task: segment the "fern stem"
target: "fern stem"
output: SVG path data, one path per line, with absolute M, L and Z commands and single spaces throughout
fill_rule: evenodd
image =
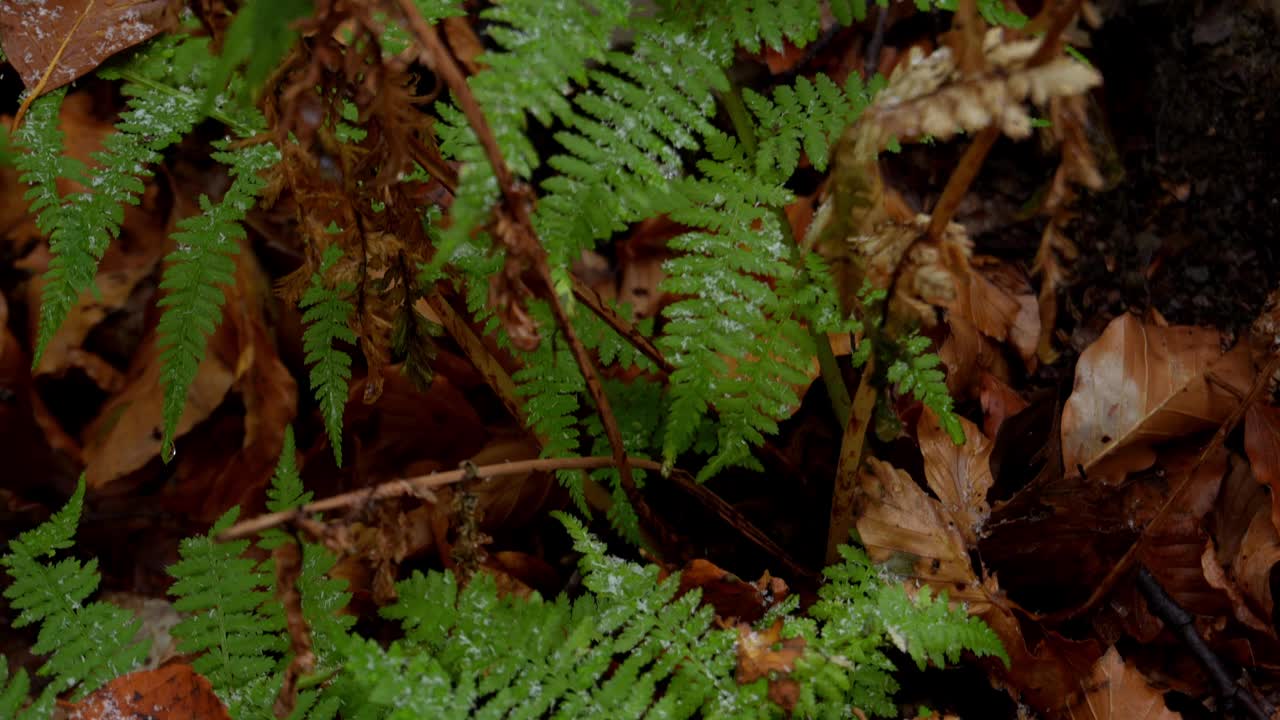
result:
M 843 375 L 825 334 L 809 326 L 808 331 L 813 340 L 819 365 L 833 413 L 842 428 L 848 425 L 851 413 L 851 399 Z M 739 140 L 749 156 L 756 156 L 757 142 L 754 125 L 744 104 L 739 86 L 734 83 L 728 92 L 722 96 L 722 101 Z M 801 263 L 801 250 L 784 208 L 775 206 L 771 209 L 777 214 L 781 232 L 790 242 L 792 264 L 798 267 Z

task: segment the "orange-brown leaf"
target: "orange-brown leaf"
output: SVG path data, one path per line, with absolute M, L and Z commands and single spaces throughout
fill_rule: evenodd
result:
M 1217 331 L 1185 326 L 1162 327 L 1145 324 L 1127 313 L 1113 320 L 1099 339 L 1079 356 L 1074 388 L 1063 411 L 1061 430 L 1064 465 L 1071 474 L 1081 465 L 1089 476 L 1117 483 L 1128 473 L 1150 467 L 1156 459 L 1153 444 L 1177 439 L 1194 432 L 1215 428 L 1229 416 L 1236 404 L 1235 396 L 1219 387 L 1219 383 L 1242 389 L 1248 388 L 1254 371 L 1246 347 L 1223 355 Z M 1205 376 L 1212 370 L 1216 382 L 1210 383 Z
M 176 27 L 178 4 L 170 0 L 62 0 L 58 2 L 0 2 L 0 41 L 9 60 L 18 71 L 27 88 L 34 88 L 48 70 L 49 78 L 42 89 L 46 92 L 66 84 L 90 72 L 115 53 L 141 43 L 161 32 Z
M 202 720 L 230 720 L 228 713 L 213 691 L 209 682 L 186 664 L 174 664 L 156 670 L 135 672 L 116 679 L 71 708 L 68 713 L 69 720 L 188 720 L 195 718 Z
M 1152 687 L 1134 665 L 1123 660 L 1113 646 L 1096 664 L 1085 687 L 1085 694 L 1081 701 L 1070 709 L 1070 718 L 1086 720 L 1179 720 L 1181 715 L 1170 710 L 1165 705 L 1162 692 Z

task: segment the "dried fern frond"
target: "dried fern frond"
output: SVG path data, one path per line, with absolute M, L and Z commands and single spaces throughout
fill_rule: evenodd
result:
M 1032 129 L 1031 118 L 1024 103 L 1028 100 L 1041 107 L 1054 98 L 1075 96 L 1101 84 L 1101 75 L 1094 67 L 1064 55 L 1033 66 L 1028 64 L 1040 47 L 1040 39 L 1006 41 L 1004 29 L 992 28 L 985 37 L 983 51 L 987 70 L 978 76 L 962 77 L 951 48 L 942 47 L 926 57 L 916 47 L 906 63 L 896 71 L 885 91 L 864 117 L 868 127 L 884 140 L 928 136 L 944 140 L 962 132 L 975 132 L 994 125 L 1014 140 L 1028 137 Z

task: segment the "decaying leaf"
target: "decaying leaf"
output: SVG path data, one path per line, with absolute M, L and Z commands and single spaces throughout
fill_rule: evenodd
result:
M 138 44 L 176 26 L 180 4 L 170 0 L 63 0 L 59 2 L 0 2 L 0 41 L 9 60 L 18 71 L 27 89 L 35 88 L 48 69 L 49 77 L 42 88 L 44 92 L 58 88 L 90 72 L 113 54 Z
M 1162 327 L 1144 323 L 1127 313 L 1114 319 L 1100 338 L 1080 355 L 1076 370 L 1075 385 L 1063 411 L 1061 429 L 1064 465 L 1071 474 L 1081 465 L 1088 476 L 1104 482 L 1120 482 L 1127 473 L 1148 468 L 1156 461 L 1154 444 L 1208 429 L 1216 429 L 1234 409 L 1238 397 L 1221 386 L 1232 387 L 1241 395 L 1251 382 L 1253 369 L 1246 347 L 1223 355 L 1217 331 L 1184 326 Z
M 893 573 L 910 579 L 909 588 L 915 583 L 927 583 L 939 592 L 946 591 L 952 601 L 965 602 L 970 614 L 981 617 L 1000 638 L 1012 661 L 1009 668 L 994 668 L 998 682 L 1041 712 L 1056 712 L 1076 691 L 1078 680 L 1101 652 L 1092 641 L 1072 642 L 1051 633 L 1030 647 L 1025 638 L 1014 605 L 1005 598 L 994 577 L 978 578 L 957 522 L 904 472 L 871 457 L 859 478 L 862 491 L 857 529 L 870 557 Z
M 1270 489 L 1271 505 L 1271 521 L 1275 527 L 1280 528 L 1280 408 L 1274 406 L 1255 403 L 1246 411 L 1245 424 L 1245 449 L 1252 466 L 1253 473 L 1257 481 Z
M 186 720 L 193 717 L 202 720 L 231 720 L 225 707 L 214 693 L 209 681 L 197 673 L 188 664 L 173 664 L 156 670 L 140 671 L 119 677 L 71 708 L 68 714 L 69 720 Z
M 973 548 L 991 510 L 985 496 L 993 483 L 989 460 L 993 445 L 972 422 L 959 417 L 966 439 L 965 445 L 957 446 L 941 426 L 933 412 L 926 408 L 917 425 L 917 435 L 923 457 L 926 480 L 944 509 L 956 524 L 967 545 Z
M 1079 703 L 1071 707 L 1069 715 L 1072 719 L 1091 720 L 1180 720 L 1181 715 L 1170 710 L 1165 704 L 1162 693 L 1149 684 L 1138 669 L 1124 660 L 1113 645 L 1096 664 L 1085 686 L 1085 694 Z

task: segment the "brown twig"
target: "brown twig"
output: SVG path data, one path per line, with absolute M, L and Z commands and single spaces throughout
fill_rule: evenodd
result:
M 344 508 L 371 501 L 408 495 L 422 496 L 434 501 L 431 489 L 460 482 L 468 477 L 469 469 L 464 468 L 391 481 L 372 487 L 345 493 L 309 503 L 295 510 L 266 514 L 235 524 L 219 535 L 217 540 L 226 541 L 243 538 L 312 514 Z M 474 467 L 474 477 L 484 479 L 523 474 L 536 471 L 575 470 L 589 470 L 616 466 L 613 457 L 588 457 L 535 459 Z M 629 459 L 633 466 L 648 470 L 661 471 L 661 465 L 653 460 Z
M 676 370 L 654 344 L 637 330 L 634 324 L 623 318 L 602 302 L 598 294 L 582 282 L 578 277 L 574 276 L 572 289 L 575 297 L 584 305 L 655 364 L 663 374 L 669 375 Z
M 545 297 L 583 375 L 610 443 L 623 490 L 640 518 L 654 530 L 665 553 L 675 545 L 675 538 L 648 506 L 635 484 L 619 428 L 597 372 L 585 347 L 577 336 L 555 289 L 545 251 L 536 234 L 530 217 L 531 193 L 519 185 L 503 157 L 494 135 L 457 62 L 441 39 L 436 28 L 425 21 L 411 0 L 397 0 L 397 5 L 421 47 L 423 61 L 442 78 L 452 92 L 480 143 L 497 180 L 503 200 L 496 226 L 502 229 L 496 234 L 508 250 L 508 259 L 533 270 L 544 287 Z

